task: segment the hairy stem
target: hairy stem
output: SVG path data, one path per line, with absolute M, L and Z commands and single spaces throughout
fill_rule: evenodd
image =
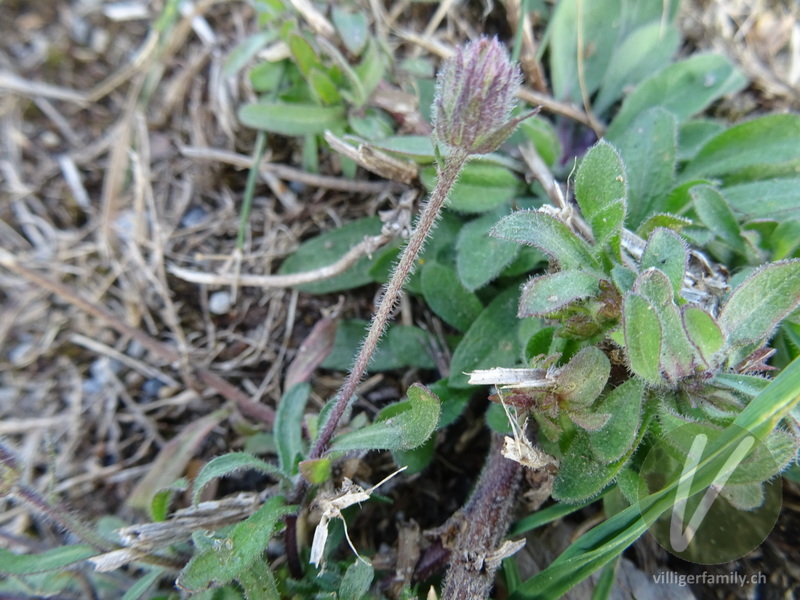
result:
M 459 518 L 461 528 L 455 540 L 441 598 L 445 600 L 479 600 L 488 598 L 493 586 L 495 572 L 501 563 L 493 557 L 509 526 L 517 491 L 521 478 L 522 468 L 518 463 L 507 459 L 500 453 L 504 442 L 502 436 L 495 434 L 490 452 L 473 493 Z
M 468 154 L 460 150 L 455 150 L 445 158 L 443 166 L 439 170 L 437 183 L 419 217 L 413 232 L 406 245 L 387 285 L 355 362 L 342 387 L 332 411 L 308 457 L 309 460 L 320 458 L 327 450 L 340 421 L 350 403 L 389 320 L 407 277 L 412 273 L 415 261 L 434 225 L 440 211 L 468 158 Z M 293 577 L 300 578 L 302 574 L 296 540 L 297 515 L 290 515 L 285 518 L 288 562 Z M 307 489 L 307 482 L 301 478 L 287 499 L 293 504 L 300 503 Z
M 407 278 L 412 273 L 415 261 L 434 225 L 439 213 L 467 159 L 467 154 L 460 151 L 453 151 L 445 160 L 442 167 L 439 171 L 436 186 L 423 210 L 385 290 L 355 362 L 342 387 L 335 405 L 308 458 L 313 459 L 320 458 L 327 450 L 336 428 L 350 403 L 382 336 Z

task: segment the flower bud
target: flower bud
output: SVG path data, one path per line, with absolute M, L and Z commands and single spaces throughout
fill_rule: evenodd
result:
M 438 140 L 453 149 L 472 154 L 485 154 L 496 150 L 514 130 L 519 123 L 533 113 L 512 119 L 511 113 L 516 104 L 516 96 L 521 84 L 521 73 L 519 67 L 511 61 L 507 53 L 497 38 L 482 37 L 462 48 L 458 48 L 454 56 L 444 61 L 438 74 L 433 110 L 434 130 Z

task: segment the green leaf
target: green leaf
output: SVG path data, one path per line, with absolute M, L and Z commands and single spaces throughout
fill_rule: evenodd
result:
M 226 539 L 202 549 L 195 555 L 181 572 L 176 582 L 177 587 L 190 592 L 196 592 L 228 583 L 239 577 L 250 565 L 259 560 L 282 516 L 294 512 L 295 507 L 284 505 L 283 498 L 277 496 L 270 499 L 257 511 L 245 520 L 235 525 Z
M 673 183 L 677 148 L 677 121 L 674 115 L 659 106 L 641 113 L 625 131 L 616 138 L 607 138 L 616 143 L 627 173 L 628 194 L 627 198 L 628 214 L 627 224 L 632 229 L 636 228 L 647 218 L 654 214 L 666 211 L 666 196 Z
M 249 76 L 251 84 L 256 92 L 264 93 L 273 92 L 277 93 L 278 88 L 283 80 L 287 66 L 287 61 L 282 61 L 278 62 L 264 62 L 253 67 L 250 71 Z
M 621 15 L 621 0 L 601 0 L 589 3 L 580 3 L 575 0 L 565 0 L 556 5 L 548 27 L 550 70 L 554 97 L 559 100 L 581 101 L 581 95 L 578 53 L 583 56 L 583 85 L 586 95 L 592 95 L 599 85 L 611 59 L 616 43 L 620 34 L 621 20 L 614 20 L 613 24 L 607 19 L 608 15 Z M 582 47 L 579 48 L 578 29 L 582 32 Z
M 317 98 L 324 104 L 336 104 L 342 101 L 341 96 L 336 85 L 325 72 L 317 68 L 312 68 L 308 76 L 308 81 L 311 88 Z
M 252 455 L 241 452 L 233 452 L 216 457 L 203 466 L 194 481 L 192 499 L 193 504 L 197 503 L 204 487 L 214 479 L 231 475 L 241 470 L 250 469 L 262 472 L 278 478 L 285 478 L 278 468 Z
M 703 110 L 715 100 L 738 90 L 747 85 L 747 78 L 743 75 L 723 56 L 710 54 L 696 54 L 689 58 L 669 66 L 644 81 L 628 97 L 606 133 L 608 139 L 619 139 L 641 113 L 650 108 L 660 106 L 674 115 L 680 122 Z
M 795 259 L 770 264 L 759 269 L 742 282 L 731 295 L 719 315 L 718 323 L 726 340 L 726 346 L 733 349 L 765 340 L 782 320 L 800 304 L 800 260 Z
M 412 475 L 424 471 L 431 463 L 435 455 L 436 447 L 436 436 L 431 435 L 424 443 L 417 447 L 410 450 L 391 450 L 392 457 L 396 465 L 402 465 L 406 467 L 405 475 Z M 441 424 L 436 429 L 442 429 Z
M 691 342 L 707 365 L 711 366 L 713 356 L 723 347 L 724 339 L 721 330 L 712 317 L 702 309 L 686 304 L 682 309 L 684 327 Z
M 488 211 L 508 202 L 516 195 L 520 185 L 520 180 L 507 168 L 484 161 L 475 160 L 468 163 L 461 173 L 449 196 L 446 206 L 452 210 L 468 213 L 480 213 Z M 423 169 L 420 173 L 421 182 L 430 190 L 436 185 L 436 168 L 430 167 Z
M 581 349 L 558 374 L 556 392 L 568 410 L 582 409 L 591 406 L 606 386 L 611 368 L 610 362 L 605 353 L 595 346 L 588 346 Z
M 774 219 L 780 222 L 790 219 L 800 219 L 800 177 L 751 182 L 727 187 L 722 190 L 724 196 L 733 210 L 738 216 L 738 221 L 745 221 L 759 219 Z
M 598 93 L 591 106 L 595 114 L 602 115 L 623 95 L 626 89 L 632 87 L 670 63 L 680 44 L 680 33 L 674 25 L 661 22 L 652 22 L 637 28 L 616 47 Z
M 575 195 L 582 212 L 589 223 L 598 245 L 610 244 L 617 255 L 619 252 L 619 240 L 625 218 L 627 190 L 625 167 L 619 154 L 615 148 L 602 140 L 589 150 L 581 162 L 575 181 Z
M 226 77 L 233 77 L 263 48 L 277 38 L 277 31 L 273 29 L 271 30 L 264 30 L 246 37 L 228 54 L 223 67 L 223 72 Z
M 558 135 L 553 126 L 546 120 L 539 118 L 530 118 L 523 121 L 519 127 L 519 131 L 532 142 L 537 153 L 548 166 L 553 167 L 556 161 L 561 157 L 562 149 Z
M 420 136 L 406 135 L 404 136 L 395 136 L 371 143 L 375 148 L 407 158 L 422 164 L 431 164 L 435 159 L 433 147 L 430 136 Z M 435 170 L 432 176 L 435 177 Z
M 367 371 L 378 372 L 410 367 L 433 369 L 436 365 L 430 354 L 429 334 L 420 328 L 412 326 L 391 325 L 370 361 Z M 353 359 L 363 341 L 367 326 L 367 322 L 359 320 L 347 320 L 339 323 L 334 341 L 333 348 L 321 365 L 322 368 L 346 371 L 352 366 Z
M 310 104 L 271 102 L 264 102 L 244 105 L 238 111 L 240 121 L 246 126 L 288 136 L 298 136 L 310 134 L 321 134 L 327 129 L 331 129 L 342 123 L 346 116 L 344 108 L 339 106 L 331 107 L 326 107 Z
M 484 307 L 477 296 L 464 287 L 454 269 L 445 266 L 435 261 L 425 262 L 421 272 L 421 285 L 423 295 L 430 309 L 451 326 L 462 332 L 467 330 L 482 311 Z
M 373 38 L 369 40 L 366 51 L 361 62 L 355 66 L 354 71 L 358 78 L 362 89 L 365 96 L 359 106 L 367 99 L 384 77 L 386 71 L 387 65 L 383 52 L 377 40 Z
M 271 571 L 269 566 L 265 561 L 259 560 L 255 560 L 246 568 L 239 572 L 237 579 L 244 591 L 246 600 L 281 600 L 281 594 L 279 593 L 275 577 Z
M 335 5 L 332 9 L 332 21 L 342 42 L 350 53 L 356 56 L 360 55 L 366 44 L 369 38 L 368 31 L 368 27 L 366 14 L 362 12 L 351 11 Z
M 468 383 L 468 373 L 478 369 L 513 366 L 519 358 L 519 344 L 514 333 L 520 323 L 516 315 L 520 292 L 512 286 L 500 294 L 488 305 L 466 333 L 453 354 L 449 382 L 451 388 L 473 388 Z
M 318 59 L 315 51 L 307 40 L 298 34 L 291 34 L 287 40 L 287 44 L 294 63 L 300 71 L 304 77 L 308 78 L 310 73 L 313 68 L 318 68 L 322 66 Z
M 665 228 L 676 232 L 680 232 L 684 228 L 692 224 L 691 220 L 673 215 L 661 213 L 662 214 L 656 214 L 648 218 L 637 230 L 638 235 L 646 240 L 656 228 Z
M 618 289 L 619 292 L 623 294 L 632 291 L 637 275 L 634 271 L 626 267 L 623 267 L 619 265 L 615 265 L 611 270 L 611 276 L 614 284 Z
M 664 273 L 668 278 L 676 295 L 680 292 L 683 286 L 683 280 L 688 259 L 686 244 L 679 235 L 668 229 L 658 228 L 649 237 L 639 265 L 642 271 L 652 267 L 657 269 Z
M 442 379 L 430 385 L 429 388 L 441 401 L 441 413 L 438 425 L 438 429 L 442 429 L 454 423 L 463 413 L 467 407 L 472 396 L 472 390 L 468 389 L 456 389 L 449 386 L 448 379 Z
M 282 274 L 293 274 L 309 271 L 333 264 L 366 237 L 380 234 L 382 224 L 379 217 L 371 217 L 358 220 L 322 234 L 302 243 L 295 252 L 284 261 L 278 272 Z M 300 291 L 317 294 L 322 294 L 355 288 L 373 282 L 368 272 L 375 261 L 363 256 L 344 273 L 330 278 L 295 286 Z
M 694 158 L 703 146 L 709 141 L 724 131 L 727 128 L 720 122 L 707 119 L 698 118 L 682 123 L 679 129 L 678 138 L 678 148 L 677 159 L 683 161 L 688 161 Z
M 154 496 L 151 503 L 150 512 L 154 522 L 160 522 L 166 520 L 169 504 L 176 492 L 182 492 L 188 489 L 189 483 L 186 478 L 180 478 L 170 486 L 158 491 Z
M 311 391 L 311 386 L 307 383 L 297 383 L 284 393 L 277 408 L 274 426 L 274 438 L 278 451 L 279 465 L 281 472 L 290 477 L 297 473 L 296 464 L 298 457 L 303 457 L 305 450 L 305 445 L 303 439 L 303 418 L 306 404 Z
M 660 515 L 674 508 L 674 492 L 676 481 L 659 492 L 641 499 L 639 503 L 620 512 L 589 531 L 571 545 L 546 569 L 523 583 L 509 600 L 547 600 L 560 597 L 573 587 L 622 553 L 647 531 L 648 523 L 654 522 Z M 716 460 L 709 459 L 700 464 L 695 481 L 701 487 L 710 485 L 720 471 L 721 461 L 730 457 L 730 450 L 749 434 L 763 439 L 788 414 L 800 399 L 796 392 L 800 387 L 800 360 L 796 360 L 788 367 L 760 394 L 749 404 L 736 420 L 737 428 L 729 428 L 724 434 Z
M 342 434 L 333 439 L 331 446 L 332 451 L 397 449 L 404 450 L 412 449 L 424 443 L 436 428 L 440 414 L 440 403 L 438 398 L 421 384 L 414 383 L 407 391 L 409 400 L 402 404 L 403 411 L 385 420 L 377 422 L 358 430 Z
M 669 381 L 674 384 L 679 380 L 693 373 L 693 347 L 689 341 L 683 326 L 679 311 L 673 300 L 674 294 L 671 282 L 663 271 L 651 268 L 641 273 L 633 290 L 646 298 L 656 313 L 661 327 L 661 350 L 660 367 Z
M 330 479 L 332 471 L 331 459 L 327 458 L 301 461 L 298 466 L 301 474 L 310 484 L 320 484 Z
M 339 598 L 346 599 L 359 600 L 365 596 L 369 590 L 371 584 L 374 577 L 374 570 L 372 565 L 361 560 L 356 560 L 347 570 L 343 576 L 339 590 Z
M 636 378 L 632 378 L 617 387 L 598 401 L 595 407 L 596 413 L 612 415 L 600 430 L 589 433 L 590 446 L 595 456 L 604 463 L 609 464 L 619 459 L 632 448 L 640 425 L 641 410 L 644 391 L 644 382 Z
M 121 600 L 138 600 L 144 596 L 164 575 L 164 570 L 159 568 L 155 568 L 144 574 L 139 576 L 134 584 L 126 591 Z
M 498 238 L 536 247 L 556 261 L 563 270 L 597 268 L 598 264 L 592 255 L 589 245 L 583 240 L 577 237 L 564 223 L 549 215 L 538 211 L 518 211 L 501 220 L 491 231 L 490 235 Z
M 69 545 L 56 548 L 37 554 L 16 554 L 4 548 L 0 548 L 0 573 L 7 575 L 27 575 L 52 571 L 62 571 L 73 564 L 81 562 L 98 554 L 98 550 L 90 545 Z
M 691 188 L 690 193 L 694 201 L 694 208 L 699 218 L 707 228 L 737 252 L 745 255 L 747 250 L 736 218 L 722 194 L 716 189 L 707 185 L 699 185 Z
M 625 297 L 624 308 L 624 320 L 625 342 L 631 370 L 637 375 L 649 383 L 654 384 L 661 383 L 660 366 L 660 361 L 662 338 L 661 327 L 656 312 L 647 300 L 638 294 L 630 293 Z
M 682 174 L 683 179 L 702 177 L 720 177 L 727 184 L 795 175 L 800 167 L 800 115 L 792 114 L 775 114 L 761 117 L 735 126 L 721 133 L 708 142 L 686 167 Z
M 467 290 L 474 290 L 482 287 L 497 277 L 506 266 L 510 264 L 519 253 L 520 245 L 490 236 L 489 232 L 499 218 L 498 212 L 493 211 L 469 222 L 461 228 L 456 245 L 456 269 L 462 283 Z M 503 215 L 508 211 L 502 210 Z
M 595 459 L 590 445 L 588 433 L 581 432 L 576 435 L 561 462 L 554 484 L 552 495 L 555 500 L 572 504 L 584 501 L 598 494 L 614 477 L 626 460 L 628 456 L 608 465 L 602 464 Z
M 537 277 L 526 284 L 523 288 L 518 313 L 518 317 L 544 316 L 562 308 L 576 301 L 594 296 L 599 292 L 599 278 L 583 271 L 571 270 Z

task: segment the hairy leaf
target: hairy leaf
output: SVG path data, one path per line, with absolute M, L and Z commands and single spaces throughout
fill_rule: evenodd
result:
M 284 477 L 277 467 L 254 456 L 243 452 L 233 452 L 214 458 L 203 466 L 195 479 L 193 488 L 192 503 L 196 504 L 204 487 L 214 479 L 231 475 L 241 470 L 252 469 L 280 478 Z
M 358 430 L 342 434 L 336 437 L 331 444 L 331 450 L 335 451 L 383 449 L 395 449 L 406 450 L 414 448 L 426 441 L 436 428 L 439 419 L 441 407 L 438 398 L 421 384 L 412 384 L 407 393 L 409 399 L 406 403 L 402 403 L 405 410 L 383 421 L 379 421 Z
M 640 114 L 627 129 L 619 134 L 617 138 L 610 138 L 616 145 L 624 163 L 627 176 L 627 224 L 632 230 L 640 226 L 645 219 L 655 214 L 667 211 L 666 198 L 674 180 L 677 146 L 677 121 L 674 115 L 660 107 L 655 107 Z
M 625 297 L 624 310 L 624 320 L 625 342 L 631 370 L 637 375 L 649 383 L 656 384 L 661 383 L 660 366 L 660 360 L 662 340 L 661 326 L 656 312 L 646 298 L 634 293 L 630 293 Z
M 607 139 L 618 140 L 642 112 L 650 108 L 660 106 L 676 116 L 680 122 L 700 112 L 718 98 L 738 90 L 747 85 L 747 79 L 723 56 L 711 54 L 696 54 L 689 58 L 671 65 L 656 73 L 639 85 L 624 102 L 619 112 L 606 133 Z
M 575 301 L 596 295 L 599 290 L 599 279 L 594 275 L 581 271 L 572 270 L 536 277 L 525 285 L 522 292 L 518 313 L 519 317 L 543 316 L 553 312 Z
M 685 179 L 704 177 L 722 177 L 726 184 L 795 175 L 800 167 L 800 114 L 774 114 L 761 117 L 732 127 L 721 133 L 706 144 L 686 167 L 681 176 Z
M 644 384 L 642 380 L 636 378 L 632 378 L 617 387 L 598 401 L 595 408 L 598 413 L 611 414 L 610 418 L 600 430 L 589 433 L 590 445 L 595 456 L 604 463 L 608 464 L 617 460 L 632 448 L 640 425 L 641 410 L 644 391 Z
M 494 211 L 475 219 L 464 225 L 459 234 L 456 245 L 456 268 L 462 283 L 466 289 L 473 291 L 482 287 L 497 277 L 510 262 L 519 254 L 520 246 L 514 243 L 489 236 L 490 231 L 500 216 Z
M 795 259 L 770 264 L 758 270 L 742 282 L 731 295 L 719 315 L 718 323 L 726 339 L 727 348 L 735 348 L 758 342 L 768 337 L 781 320 L 796 308 L 800 302 L 800 260 Z
M 609 243 L 616 253 L 619 254 L 619 240 L 625 219 L 627 191 L 626 168 L 617 150 L 607 142 L 601 140 L 587 152 L 580 164 L 575 181 L 575 195 L 582 212 L 590 225 L 596 241 L 600 246 Z
M 178 587 L 189 592 L 199 592 L 214 586 L 224 585 L 236 579 L 254 562 L 261 559 L 261 554 L 266 547 L 281 517 L 294 511 L 295 507 L 285 506 L 282 498 L 277 496 L 270 499 L 257 511 L 245 520 L 235 525 L 225 539 L 218 539 L 204 547 L 195 555 L 181 572 L 176 582 Z
M 597 262 L 592 255 L 589 245 L 583 240 L 579 238 L 563 223 L 550 215 L 535 211 L 518 211 L 504 218 L 491 230 L 490 235 L 499 238 L 536 247 L 556 261 L 563 270 L 574 269 L 592 269 L 598 266 Z
M 679 293 L 683 285 L 683 280 L 688 258 L 686 244 L 679 235 L 667 229 L 658 228 L 650 235 L 639 265 L 642 271 L 652 267 L 657 269 L 664 273 L 669 279 L 675 294 Z

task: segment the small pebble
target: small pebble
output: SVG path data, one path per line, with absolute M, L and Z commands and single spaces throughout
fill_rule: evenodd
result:
M 180 227 L 187 228 L 196 227 L 203 224 L 207 217 L 207 212 L 201 206 L 193 206 L 185 213 L 180 222 Z
M 212 293 L 209 299 L 209 309 L 212 314 L 221 315 L 226 314 L 230 311 L 231 305 L 231 294 L 227 291 L 220 291 Z

